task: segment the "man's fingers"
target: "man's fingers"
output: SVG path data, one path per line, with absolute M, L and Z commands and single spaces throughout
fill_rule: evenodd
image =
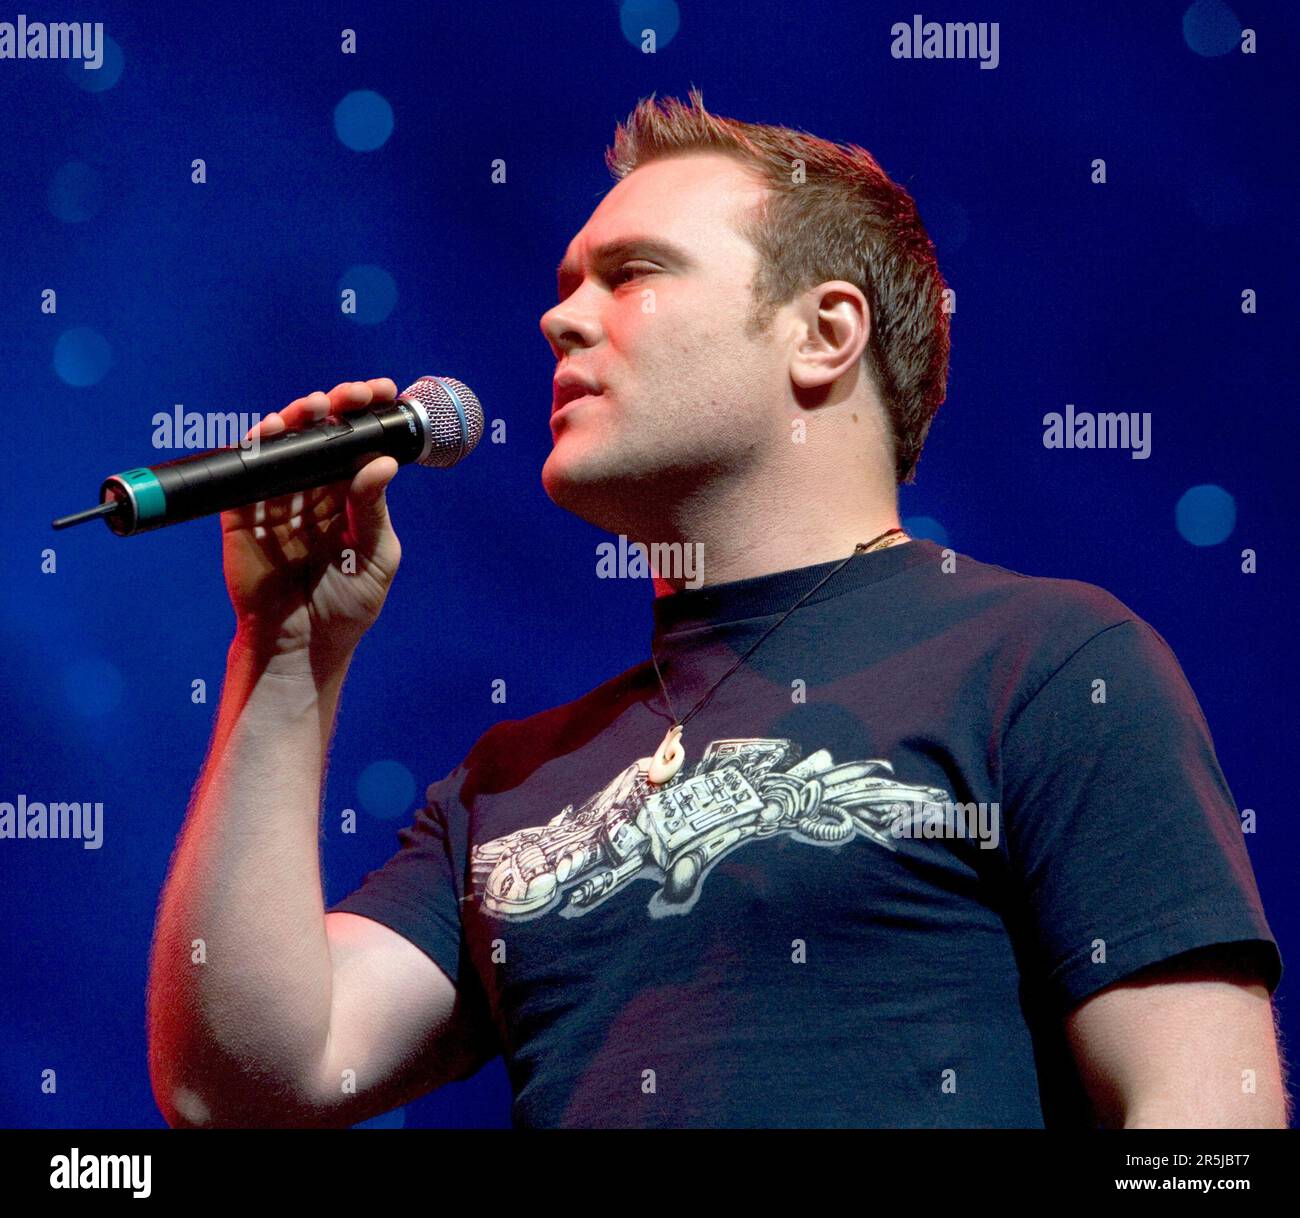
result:
M 362 381 L 341 382 L 327 393 L 319 390 L 294 400 L 280 411 L 269 414 L 245 434 L 245 438 L 256 436 L 270 437 L 286 429 L 302 428 L 319 421 L 329 414 L 339 414 L 363 408 L 375 401 L 390 401 L 395 399 L 398 393 L 395 381 L 385 377 Z M 278 419 L 278 423 L 271 425 L 271 419 Z
M 269 438 L 286 429 L 287 425 L 283 416 L 280 412 L 272 412 L 251 427 L 245 434 L 245 439 L 250 439 L 256 436 L 260 438 Z
M 345 513 L 348 484 L 342 482 L 326 487 L 317 487 L 234 508 L 222 513 L 223 532 L 236 528 L 251 529 L 258 525 L 267 528 L 283 528 L 291 533 L 294 519 L 301 518 L 296 528 L 308 524 L 320 524 Z
M 337 413 L 363 408 L 377 401 L 391 401 L 397 397 L 397 387 L 391 378 L 383 377 L 365 381 L 343 382 L 330 391 L 331 408 Z
M 374 400 L 381 400 L 390 401 L 396 398 L 398 391 L 396 384 L 391 378 L 382 377 L 380 378 L 373 378 L 365 382 L 371 390 Z
M 341 383 L 328 393 L 332 413 L 339 414 L 366 406 L 371 402 L 374 393 L 365 382 L 354 381 Z
M 320 390 L 309 395 L 296 399 L 279 412 L 288 427 L 299 428 L 309 422 L 319 421 L 330 410 L 330 401 L 327 395 Z

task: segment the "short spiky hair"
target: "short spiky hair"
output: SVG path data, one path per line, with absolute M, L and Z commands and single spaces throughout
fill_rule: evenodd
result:
M 620 180 L 639 166 L 661 157 L 696 152 L 729 154 L 756 172 L 769 189 L 762 203 L 738 220 L 738 227 L 759 253 L 749 324 L 752 333 L 766 329 L 778 307 L 817 283 L 839 279 L 852 283 L 863 292 L 871 311 L 871 337 L 863 356 L 891 422 L 896 482 L 911 482 L 929 427 L 946 393 L 950 322 L 942 300 L 945 288 L 933 248 L 910 194 L 890 179 L 867 151 L 855 145 L 840 145 L 785 127 L 755 124 L 708 114 L 699 89 L 690 89 L 690 106 L 668 97 L 660 110 L 653 95 L 640 101 L 625 123 L 619 125 L 605 159 L 612 174 Z

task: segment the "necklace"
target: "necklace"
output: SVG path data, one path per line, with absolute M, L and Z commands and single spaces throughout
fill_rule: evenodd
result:
M 869 542 L 855 545 L 853 552 L 836 566 L 806 593 L 736 661 L 728 671 L 709 689 L 701 700 L 682 718 L 678 720 L 652 649 L 651 658 L 666 703 L 674 721 L 653 757 L 639 759 L 641 768 L 646 769 L 648 781 L 654 785 L 661 785 L 670 781 L 680 770 L 686 758 L 682 739 L 683 726 L 702 707 L 726 679 L 805 601 L 848 563 L 855 555 L 907 542 L 909 538 L 899 526 L 888 530 Z

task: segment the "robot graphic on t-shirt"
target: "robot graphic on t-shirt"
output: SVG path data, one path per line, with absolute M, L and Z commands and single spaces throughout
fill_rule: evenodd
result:
M 638 876 L 661 882 L 648 907 L 654 917 L 688 912 L 698 897 L 705 874 L 723 857 L 748 842 L 781 833 L 811 845 L 838 845 L 858 835 L 894 851 L 893 824 L 952 797 L 943 789 L 900 783 L 887 760 L 866 760 L 836 764 L 825 748 L 800 761 L 798 744 L 786 739 L 751 738 L 713 741 L 689 775 L 681 774 L 661 787 L 648 782 L 649 757 L 635 762 L 578 808 L 568 805 L 544 826 L 529 827 L 472 847 L 471 884 L 484 912 L 508 920 L 530 920 L 562 906 L 561 916 L 581 916 Z

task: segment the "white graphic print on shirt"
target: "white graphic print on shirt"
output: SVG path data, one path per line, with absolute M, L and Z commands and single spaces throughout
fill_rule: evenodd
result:
M 659 881 L 647 911 L 655 918 L 689 912 L 699 895 L 704 877 L 720 859 L 746 843 L 781 833 L 813 846 L 839 845 L 858 834 L 893 851 L 891 827 L 918 809 L 952 799 L 944 789 L 900 783 L 887 760 L 865 760 L 836 764 L 825 748 L 800 761 L 800 747 L 788 739 L 749 738 L 713 741 L 689 776 L 681 774 L 660 788 L 648 783 L 649 757 L 632 764 L 578 808 L 568 805 L 544 826 L 528 827 L 472 847 L 471 884 L 484 912 L 512 921 L 532 920 L 556 909 L 568 895 L 560 916 L 581 917 L 636 877 Z

